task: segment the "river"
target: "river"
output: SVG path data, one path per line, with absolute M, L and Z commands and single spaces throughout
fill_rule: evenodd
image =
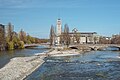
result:
M 45 63 L 37 69 L 30 75 L 25 79 L 28 80 L 120 80 L 120 52 L 118 51 L 93 51 L 85 53 L 75 56 L 59 57 L 51 57 L 45 58 Z
M 46 50 L 44 46 L 39 46 L 37 47 L 26 49 L 19 49 L 8 51 L 0 51 L 0 68 L 4 67 L 4 65 L 5 65 L 9 62 L 11 58 L 18 57 L 23 57 L 32 56 L 36 54 L 36 53 L 40 53 L 47 50 L 47 48 Z

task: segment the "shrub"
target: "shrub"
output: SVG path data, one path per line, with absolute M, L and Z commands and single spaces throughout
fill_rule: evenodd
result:
M 19 49 L 23 49 L 24 47 L 24 42 L 23 41 L 19 41 L 18 47 Z
M 13 50 L 14 49 L 14 45 L 12 41 L 11 41 L 7 43 L 8 50 Z
M 31 41 L 29 40 L 28 39 L 27 44 L 31 44 Z

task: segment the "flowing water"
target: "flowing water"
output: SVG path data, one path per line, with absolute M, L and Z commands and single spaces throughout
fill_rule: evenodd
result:
M 118 51 L 91 51 L 93 52 L 89 52 L 75 56 L 59 57 L 53 57 L 45 58 L 45 63 L 37 69 L 30 75 L 25 79 L 28 80 L 120 80 L 120 52 Z
M 0 68 L 1 68 L 10 61 L 11 58 L 18 57 L 22 57 L 31 56 L 37 53 L 40 53 L 48 49 L 44 49 L 46 48 L 42 46 L 37 46 L 39 47 L 36 47 L 28 49 L 19 49 L 8 51 L 0 51 Z

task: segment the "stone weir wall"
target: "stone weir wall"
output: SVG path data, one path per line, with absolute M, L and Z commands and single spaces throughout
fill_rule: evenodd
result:
M 26 76 L 30 74 L 41 65 L 44 63 L 44 60 L 43 60 L 45 56 L 33 56 L 31 57 L 19 57 L 11 59 L 9 63 L 2 68 L 0 70 L 0 80 L 23 80 Z

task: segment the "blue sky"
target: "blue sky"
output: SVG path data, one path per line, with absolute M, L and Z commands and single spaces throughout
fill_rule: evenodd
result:
M 62 25 L 63 27 L 66 22 L 72 31 L 73 28 L 77 28 L 80 32 L 97 32 L 99 35 L 110 36 L 113 34 L 118 34 L 120 31 L 120 0 L 0 0 L 0 23 L 3 24 L 8 24 L 8 22 L 11 22 L 14 26 L 14 28 L 16 32 L 20 31 L 20 29 L 22 29 L 31 35 L 36 37 L 43 38 L 48 38 L 49 36 L 49 30 L 52 23 L 55 27 L 56 25 L 56 20 L 60 17 L 62 21 Z

